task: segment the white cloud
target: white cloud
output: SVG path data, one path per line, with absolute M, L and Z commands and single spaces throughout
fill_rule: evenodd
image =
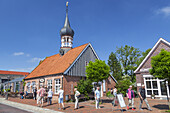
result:
M 9 69 L 9 71 L 15 71 L 26 72 L 30 72 L 35 68 L 31 67 L 33 68 L 19 68 L 13 69 Z
M 24 54 L 24 52 L 16 52 L 12 54 L 15 56 L 25 55 Z
M 157 14 L 162 14 L 166 16 L 170 16 L 170 6 L 166 6 L 168 7 L 164 7 L 156 11 Z
M 38 62 L 36 61 L 40 62 L 38 61 L 43 60 L 43 58 L 39 58 L 35 57 L 28 61 L 29 62 Z

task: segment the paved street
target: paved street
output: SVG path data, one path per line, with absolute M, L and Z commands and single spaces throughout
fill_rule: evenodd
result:
M 0 113 L 33 113 L 31 112 L 25 111 L 20 109 L 9 106 L 8 105 L 0 104 Z

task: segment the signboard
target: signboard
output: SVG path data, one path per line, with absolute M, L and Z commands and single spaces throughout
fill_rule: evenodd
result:
M 124 100 L 122 94 L 117 94 L 118 102 L 119 100 L 120 107 L 126 107 L 126 105 Z
M 40 83 L 44 83 L 45 81 L 45 79 L 40 79 L 40 81 L 39 79 Z

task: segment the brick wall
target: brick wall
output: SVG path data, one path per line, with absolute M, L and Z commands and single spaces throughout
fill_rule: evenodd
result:
M 70 99 L 72 97 L 69 95 L 74 95 L 74 87 L 78 85 L 77 84 L 79 81 L 80 79 L 81 81 L 82 77 L 74 76 L 69 76 L 67 75 L 63 77 L 64 89 L 64 93 L 65 91 L 64 96 L 65 98 L 66 94 L 67 96 L 68 94 Z
M 136 74 L 136 81 L 137 83 L 141 83 L 141 85 L 144 84 L 143 75 L 149 75 L 150 74 L 148 70 L 144 72 L 141 72 L 140 69 L 147 69 L 151 68 L 151 57 L 154 56 L 158 55 L 160 53 L 161 49 L 166 49 L 164 50 L 170 51 L 170 47 L 166 44 L 162 42 L 160 42 L 157 47 L 148 58 L 147 60 L 139 70 Z M 138 89 L 142 86 L 137 86 L 137 90 L 140 90 Z

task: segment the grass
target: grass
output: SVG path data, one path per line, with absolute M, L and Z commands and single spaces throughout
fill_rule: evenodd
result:
M 166 112 L 170 112 L 170 110 L 166 110 L 168 111 L 164 111 Z

